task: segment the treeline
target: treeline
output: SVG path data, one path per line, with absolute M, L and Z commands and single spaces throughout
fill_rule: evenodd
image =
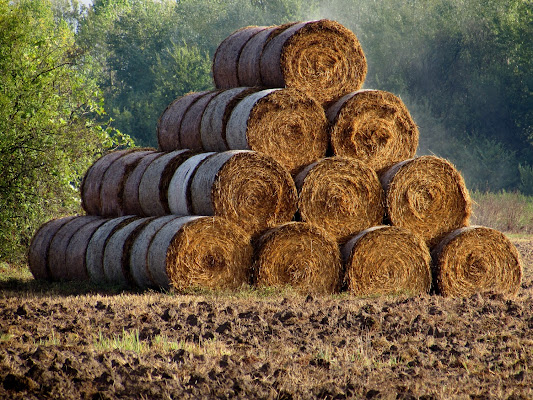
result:
M 402 2 L 383 0 L 220 0 L 95 0 L 88 8 L 77 0 L 0 0 L 0 190 L 0 261 L 22 254 L 35 228 L 51 216 L 74 211 L 79 205 L 78 186 L 85 170 L 96 157 L 112 148 L 134 142 L 140 146 L 156 146 L 155 128 L 159 115 L 173 99 L 188 92 L 212 89 L 211 60 L 218 44 L 233 31 L 247 25 L 273 25 L 291 21 L 325 18 L 335 19 L 357 34 L 368 60 L 369 69 L 365 87 L 391 91 L 405 102 L 420 128 L 420 154 L 432 153 L 450 159 L 463 172 L 469 188 L 484 190 L 517 190 L 533 195 L 533 23 L 533 3 L 529 0 L 410 0 Z

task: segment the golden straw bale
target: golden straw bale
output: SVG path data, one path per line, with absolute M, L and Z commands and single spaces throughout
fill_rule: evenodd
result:
M 444 296 L 470 296 L 475 293 L 484 292 L 492 292 L 515 295 L 520 288 L 523 268 L 521 259 L 517 249 L 504 234 L 491 228 L 480 226 L 470 226 L 457 229 L 449 233 L 432 251 L 434 272 L 434 278 L 436 291 Z
M 360 90 L 348 94 L 339 99 L 326 110 L 326 114 L 331 125 L 330 130 L 330 137 L 333 153 L 337 155 L 353 157 L 365 162 L 378 173 L 398 162 L 412 157 L 415 155 L 419 139 L 419 131 L 404 103 L 397 97 L 391 93 L 379 90 Z
M 292 173 L 296 173 L 301 168 L 325 156 L 329 141 L 327 131 L 328 125 L 324 110 L 316 101 L 302 92 L 295 89 L 266 89 L 248 95 L 234 107 L 228 120 L 226 128 L 226 140 L 230 149 L 248 149 L 261 152 L 274 158 Z
M 400 226 L 410 230 L 424 239 L 430 248 L 437 244 L 446 234 L 455 229 L 468 225 L 469 218 L 471 213 L 471 200 L 463 179 L 461 175 L 449 161 L 433 156 L 422 156 L 397 163 L 385 172 L 380 178 L 385 191 L 386 199 L 386 211 L 387 217 L 392 225 Z
M 249 235 L 237 225 L 223 218 L 213 217 L 186 216 L 173 219 L 157 231 L 153 237 L 149 246 L 147 257 L 148 268 L 151 277 L 158 287 L 165 288 L 173 287 L 178 290 L 184 290 L 194 288 L 221 289 L 236 289 L 249 283 L 251 263 L 253 251 Z
M 130 174 L 144 157 L 155 152 L 155 149 L 148 149 L 136 148 L 131 152 L 115 160 L 108 168 L 103 175 L 100 190 L 100 208 L 98 215 L 105 217 L 114 217 L 128 215 L 124 210 L 124 188 Z
M 250 39 L 265 28 L 256 26 L 248 26 L 237 30 L 221 42 L 216 51 L 213 58 L 212 74 L 214 79 L 215 87 L 223 89 L 232 88 L 246 85 L 241 85 L 238 74 L 239 60 L 243 48 Z
M 295 182 L 299 192 L 298 209 L 302 220 L 318 226 L 324 229 L 338 241 L 343 242 L 355 234 L 365 229 L 382 223 L 384 216 L 384 192 L 376 172 L 361 161 L 345 157 L 332 157 L 323 159 L 310 165 L 295 177 Z
M 422 239 L 408 230 L 400 227 L 390 226 L 377 226 L 365 230 L 352 238 L 341 248 L 345 269 L 345 281 L 349 292 L 357 296 L 369 296 L 402 294 L 413 295 L 429 292 L 431 285 L 431 258 L 429 249 Z
M 195 215 L 211 215 L 222 216 L 239 225 L 251 234 L 255 235 L 266 229 L 291 220 L 296 212 L 297 204 L 297 191 L 293 180 L 288 171 L 272 158 L 259 152 L 240 150 L 234 150 L 225 152 L 216 153 L 204 159 L 199 165 L 191 177 L 192 181 L 179 183 L 190 185 L 190 197 L 193 210 Z M 169 190 L 177 190 L 171 186 Z
M 281 287 L 289 285 L 301 293 L 311 293 L 330 294 L 340 290 L 342 266 L 339 247 L 334 239 L 322 229 L 316 226 L 302 222 L 289 222 L 268 230 L 257 240 L 253 266 L 254 275 L 256 275 L 255 284 L 260 287 L 265 286 Z
M 193 103 L 189 107 L 184 114 L 181 122 L 179 136 L 179 146 L 175 149 L 203 150 L 203 146 L 201 134 L 201 126 L 202 116 L 208 104 L 219 93 L 218 89 L 214 91 L 210 91 L 205 93 L 201 96 Z
M 157 136 L 159 148 L 162 151 L 174 151 L 172 150 L 183 148 L 180 141 L 180 133 L 182 121 L 185 114 L 191 105 L 207 93 L 207 91 L 195 92 L 187 94 L 176 99 L 166 107 L 166 108 L 159 117 L 157 125 Z
M 300 89 L 324 105 L 345 94 L 359 89 L 365 80 L 367 69 L 366 59 L 356 35 L 338 22 L 324 19 L 323 20 L 292 23 L 274 27 L 248 27 L 235 32 L 222 42 L 217 50 L 213 65 L 213 73 L 215 77 L 223 76 L 228 77 L 235 68 L 235 54 L 238 53 L 237 80 L 240 86 L 262 86 L 272 88 L 290 87 Z M 235 83 L 235 78 L 215 79 L 216 87 L 228 87 L 229 82 Z M 226 52 L 232 53 L 226 56 Z
M 35 279 L 51 279 L 51 275 L 48 261 L 50 244 L 56 234 L 63 225 L 75 218 L 74 215 L 60 218 L 53 219 L 41 225 L 33 236 L 28 249 L 28 263 L 30 271 Z

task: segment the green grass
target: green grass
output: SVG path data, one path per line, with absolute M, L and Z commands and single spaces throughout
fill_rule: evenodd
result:
M 503 191 L 497 193 L 473 191 L 471 195 L 473 202 L 473 212 L 471 220 L 471 224 L 487 226 L 503 232 L 517 234 L 533 234 L 533 196 L 527 196 L 517 192 L 507 192 Z

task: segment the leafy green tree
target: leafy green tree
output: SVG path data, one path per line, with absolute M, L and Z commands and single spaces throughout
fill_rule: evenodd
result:
M 98 88 L 86 75 L 86 65 L 79 63 L 82 55 L 75 43 L 74 34 L 65 21 L 55 22 L 50 1 L 44 0 L 0 0 L 0 230 L 0 260 L 12 262 L 21 261 L 31 238 L 38 226 L 50 218 L 80 211 L 78 188 L 82 176 L 96 157 L 106 150 L 119 144 L 120 138 L 124 138 L 124 143 L 129 143 L 127 138 L 119 135 L 112 138 L 109 130 L 93 123 L 89 116 L 103 113 Z

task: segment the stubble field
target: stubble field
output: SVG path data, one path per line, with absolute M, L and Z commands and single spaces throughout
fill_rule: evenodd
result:
M 189 398 L 304 399 L 342 399 L 351 398 L 386 399 L 533 399 L 533 237 L 512 239 L 522 255 L 525 267 L 521 291 L 514 298 L 488 293 L 466 298 L 444 298 L 436 295 L 358 299 L 346 294 L 325 297 L 301 296 L 288 290 L 268 291 L 243 290 L 238 293 L 172 293 L 119 291 L 115 288 L 36 282 L 28 274 L 0 281 L 0 399 L 185 399 Z

